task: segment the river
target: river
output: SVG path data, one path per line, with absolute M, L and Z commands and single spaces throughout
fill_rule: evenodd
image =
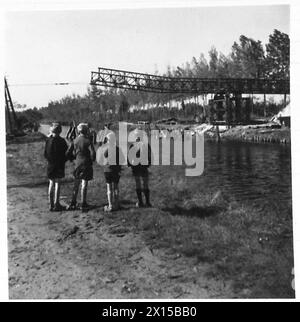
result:
M 201 179 L 203 183 L 210 187 L 221 187 L 225 190 L 237 200 L 249 201 L 253 204 L 272 204 L 276 203 L 279 208 L 283 209 L 289 206 L 291 199 L 291 153 L 290 146 L 286 146 L 277 144 L 259 144 L 240 142 L 224 142 L 220 144 L 212 142 L 205 142 L 205 172 Z
M 235 200 L 254 205 L 262 206 L 266 205 L 272 209 L 276 208 L 283 211 L 287 209 L 291 204 L 292 195 L 291 164 L 291 149 L 289 145 L 271 144 L 267 143 L 261 144 L 242 142 L 223 142 L 219 144 L 208 140 L 205 144 L 205 168 L 204 173 L 201 177 L 192 178 L 189 182 L 196 190 L 199 185 L 204 186 L 213 191 L 221 190 Z M 46 135 L 48 132 L 49 126 L 43 124 L 39 130 Z M 63 131 L 62 136 L 65 137 L 67 127 L 63 127 Z

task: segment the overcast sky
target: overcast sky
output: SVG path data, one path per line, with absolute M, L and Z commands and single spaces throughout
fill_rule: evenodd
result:
M 70 82 L 81 83 L 70 86 L 10 86 L 13 100 L 31 107 L 46 106 L 50 100 L 55 100 L 72 93 L 81 94 L 85 93 L 90 79 L 90 72 L 99 66 L 134 71 L 152 73 L 157 69 L 160 73 L 164 73 L 168 64 L 175 67 L 191 60 L 193 56 L 198 57 L 202 51 L 205 55 L 213 45 L 219 51 L 228 54 L 234 41 L 242 34 L 267 44 L 269 35 L 276 29 L 289 34 L 289 6 L 278 6 L 229 7 L 170 9 L 146 9 L 82 11 L 13 12 L 6 14 L 6 51 L 5 72 L 8 77 L 9 84 L 40 84 L 60 82 Z

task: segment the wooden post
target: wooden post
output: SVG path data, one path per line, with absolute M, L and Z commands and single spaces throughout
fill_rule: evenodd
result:
M 216 139 L 219 144 L 221 141 L 221 139 L 219 129 L 219 125 L 216 125 L 216 129 L 217 139 Z
M 12 100 L 10 94 L 8 86 L 6 79 L 7 78 L 4 78 L 5 82 L 5 88 L 7 95 L 8 101 L 10 104 L 10 108 L 11 106 L 12 113 L 14 120 L 15 123 L 18 130 L 19 130 L 19 124 L 18 119 L 15 112 Z
M 266 95 L 264 92 L 264 117 L 267 117 L 266 103 Z
M 287 104 L 287 94 L 284 94 L 284 106 L 288 105 Z
M 6 87 L 5 89 L 5 105 L 7 117 L 8 121 L 11 134 L 13 134 L 13 130 L 12 123 L 11 119 L 10 114 L 8 103 L 7 93 L 6 92 Z

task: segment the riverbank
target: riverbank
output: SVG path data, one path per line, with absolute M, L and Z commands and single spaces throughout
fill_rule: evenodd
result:
M 280 127 L 274 123 L 265 123 L 267 124 L 253 125 L 241 125 L 232 127 L 228 130 L 226 126 L 220 126 L 219 136 L 221 140 L 245 142 L 268 143 L 291 144 L 291 129 L 287 127 Z M 205 140 L 213 140 L 217 141 L 218 136 L 216 126 L 213 126 L 204 124 L 195 126 L 196 125 L 178 125 L 167 128 L 170 129 L 175 129 L 179 130 L 188 128 L 190 132 L 199 129 L 205 132 Z M 42 133 L 47 136 L 49 125 L 43 123 L 40 128 L 40 133 L 30 133 L 25 137 L 15 138 L 11 141 L 7 141 L 8 144 L 13 143 L 37 141 L 41 139 Z M 63 126 L 62 137 L 65 137 L 69 127 Z M 205 128 L 210 128 L 206 132 Z M 133 130 L 133 126 L 131 130 Z
M 236 126 L 229 129 L 219 131 L 221 141 L 222 140 L 237 141 L 241 141 L 261 143 L 268 143 L 291 144 L 291 135 L 290 128 L 285 127 L 279 128 L 271 124 L 267 124 L 265 125 L 261 125 L 253 126 L 255 125 Z M 213 129 L 206 132 L 205 137 L 209 139 L 217 140 L 218 136 L 217 131 L 215 126 Z
M 184 177 L 184 167 L 151 167 L 150 185 L 153 208 L 136 210 L 134 181 L 129 169 L 124 169 L 120 183 L 122 210 L 108 214 L 103 213 L 106 195 L 104 178 L 101 167 L 94 165 L 94 179 L 89 186 L 88 201 L 96 207 L 86 213 L 75 211 L 52 213 L 48 212 L 46 166 L 43 157 L 44 142 L 7 145 L 9 281 L 10 298 L 179 298 L 293 298 L 294 293 L 291 287 L 293 260 L 291 209 L 283 214 L 278 210 L 247 206 L 228 195 L 221 187 L 217 190 L 201 185 L 194 189 L 195 178 Z M 62 191 L 62 202 L 67 203 L 71 194 L 72 184 L 72 164 L 68 163 Z

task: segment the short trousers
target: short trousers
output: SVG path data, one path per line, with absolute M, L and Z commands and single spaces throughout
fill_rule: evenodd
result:
M 119 173 L 111 172 L 105 172 L 104 175 L 105 175 L 106 183 L 109 184 L 113 183 L 117 184 L 119 183 L 120 177 Z
M 148 167 L 144 166 L 135 166 L 133 167 L 132 168 L 132 172 L 133 176 L 138 177 L 147 177 L 149 176 Z
M 76 180 L 77 179 L 84 180 L 88 181 L 93 179 L 93 168 L 92 166 L 80 165 L 74 170 L 73 174 Z
M 64 165 L 58 165 L 48 164 L 47 171 L 47 177 L 51 180 L 64 178 L 65 176 L 65 169 Z

